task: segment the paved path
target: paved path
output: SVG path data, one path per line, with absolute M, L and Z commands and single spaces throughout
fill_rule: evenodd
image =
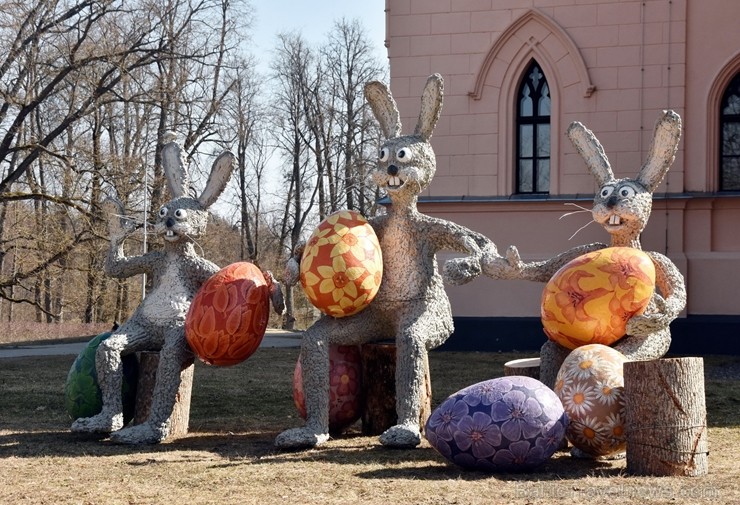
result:
M 8 358 L 38 356 L 61 355 L 78 355 L 83 348 L 87 345 L 87 342 L 79 342 L 75 343 L 69 343 L 34 345 L 0 348 L 0 359 Z M 285 331 L 273 329 L 268 329 L 259 347 L 268 348 L 283 348 L 300 347 L 301 333 Z

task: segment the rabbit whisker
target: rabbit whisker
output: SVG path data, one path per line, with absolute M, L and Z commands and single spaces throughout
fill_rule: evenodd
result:
M 570 240 L 574 238 L 577 234 L 591 224 L 597 222 L 593 220 L 591 220 L 577 230 L 570 236 L 568 240 Z
M 584 208 L 584 210 L 579 210 L 565 213 L 558 218 L 560 219 L 576 214 L 584 212 L 592 212 Z

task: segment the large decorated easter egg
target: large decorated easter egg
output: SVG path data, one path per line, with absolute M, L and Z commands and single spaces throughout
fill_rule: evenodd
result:
M 93 338 L 79 354 L 73 363 L 67 377 L 65 385 L 65 407 L 71 419 L 75 419 L 94 416 L 102 411 L 102 394 L 98 381 L 95 362 L 97 350 L 101 342 L 112 335 L 109 331 Z M 121 392 L 122 396 L 124 423 L 127 424 L 134 418 L 136 391 L 138 376 L 138 363 L 135 354 L 130 354 L 122 357 L 123 379 Z
M 329 430 L 333 433 L 339 433 L 359 419 L 362 413 L 361 374 L 361 357 L 359 347 L 348 345 L 330 345 L 329 349 L 330 369 Z M 293 376 L 293 395 L 294 403 L 302 418 L 306 419 L 306 411 L 303 384 L 303 376 L 301 360 L 299 356 Z
M 269 286 L 259 268 L 249 262 L 236 262 L 222 269 L 207 280 L 201 287 L 192 301 L 186 317 L 185 328 L 187 341 L 194 353 L 207 364 L 225 366 L 237 364 L 248 358 L 259 346 L 264 336 L 267 326 L 269 314 Z
M 566 432 L 567 439 L 576 447 L 593 456 L 604 456 L 624 450 L 626 444 L 624 432 L 625 407 L 623 395 L 624 384 L 622 367 L 626 357 L 613 348 L 598 344 L 592 344 L 577 348 L 569 354 L 563 363 L 557 376 L 555 390 L 562 403 L 570 422 Z
M 641 250 L 627 247 L 610 247 L 585 254 L 571 261 L 558 270 L 544 288 L 541 303 L 541 318 L 544 330 L 548 338 L 570 349 L 583 345 L 595 343 L 610 345 L 625 335 L 627 322 L 632 316 L 642 313 L 652 297 L 655 285 L 655 267 L 650 257 Z
M 508 472 L 531 470 L 545 462 L 559 447 L 563 439 L 568 421 L 561 403 L 555 393 L 536 379 L 523 376 L 508 376 L 481 382 L 463 389 L 452 395 L 434 410 L 426 424 L 425 435 L 431 446 L 449 461 L 467 469 Z
M 356 211 L 343 210 L 332 214 L 319 224 L 307 243 L 303 253 L 300 265 L 300 280 L 307 297 L 313 305 L 326 314 L 337 318 L 351 315 L 359 312 L 369 305 L 378 292 L 382 278 L 383 262 L 379 242 L 373 229 L 364 217 Z

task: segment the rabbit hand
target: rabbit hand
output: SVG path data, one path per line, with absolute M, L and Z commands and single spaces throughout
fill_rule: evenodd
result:
M 643 314 L 634 316 L 627 321 L 626 329 L 627 335 L 638 336 L 647 336 L 663 329 L 667 328 L 676 316 L 668 312 L 666 300 L 660 295 L 654 292 L 653 299 L 655 306 L 655 311 L 648 314 Z
M 517 247 L 512 245 L 508 247 L 505 257 L 495 254 L 488 254 L 483 257 L 482 264 L 483 272 L 488 276 L 495 279 L 517 279 L 521 278 L 525 265 L 520 256 Z
M 108 230 L 111 241 L 120 241 L 135 231 L 135 224 L 129 219 L 124 216 L 124 208 L 122 203 L 116 198 L 108 197 L 103 201 L 102 206 L 104 212 L 108 218 Z
M 445 264 L 443 270 L 443 276 L 445 281 L 453 285 L 462 285 L 471 281 L 480 274 L 482 270 L 480 260 L 472 256 L 449 259 Z

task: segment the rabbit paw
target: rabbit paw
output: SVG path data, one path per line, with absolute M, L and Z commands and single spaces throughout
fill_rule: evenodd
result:
M 123 215 L 125 211 L 122 203 L 117 198 L 108 197 L 103 201 L 102 206 L 104 212 L 108 218 L 108 230 L 111 240 L 120 240 L 133 232 L 135 227 L 134 223 Z
M 413 448 L 419 445 L 421 441 L 420 429 L 416 426 L 403 424 L 401 425 L 395 425 L 384 432 L 379 438 L 381 444 L 387 447 L 400 448 L 406 449 Z
M 514 246 L 510 246 L 507 250 L 505 258 L 499 255 L 488 255 L 483 258 L 482 265 L 483 272 L 488 276 L 495 279 L 516 279 L 521 278 L 524 268 L 524 264 L 519 254 L 518 249 Z
M 471 281 L 482 272 L 480 261 L 476 258 L 472 257 L 465 257 L 463 258 L 455 258 L 447 261 L 444 266 L 443 271 L 444 280 L 453 285 L 462 285 Z
M 277 436 L 274 443 L 276 447 L 283 449 L 296 449 L 311 448 L 325 443 L 329 438 L 329 433 L 319 433 L 307 427 L 295 428 L 284 431 Z
M 627 322 L 626 329 L 626 333 L 633 336 L 644 337 L 669 327 L 670 323 L 673 319 L 667 315 L 662 313 L 634 316 Z

